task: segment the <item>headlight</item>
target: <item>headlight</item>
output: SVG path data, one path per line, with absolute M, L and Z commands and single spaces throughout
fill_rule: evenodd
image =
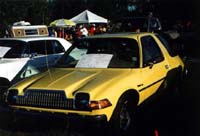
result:
M 90 110 L 89 107 L 89 101 L 90 97 L 89 99 L 89 94 L 85 93 L 78 93 L 77 95 L 76 93 L 75 100 L 75 106 L 74 104 L 75 108 L 75 109 L 82 110 Z
M 93 110 L 102 109 L 113 105 L 111 103 L 108 99 L 104 99 L 96 101 L 90 100 L 89 94 L 85 93 L 78 93 L 77 95 L 76 93 L 75 100 L 75 109 L 82 110 L 90 111 Z
M 18 94 L 18 90 L 12 89 L 14 90 L 9 90 L 7 96 L 7 102 L 10 104 L 15 104 L 16 102 L 16 98 Z

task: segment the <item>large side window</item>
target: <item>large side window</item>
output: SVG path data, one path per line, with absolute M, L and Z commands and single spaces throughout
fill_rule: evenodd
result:
M 51 43 L 53 48 L 53 52 L 56 53 L 61 53 L 65 52 L 65 50 L 63 46 L 57 41 L 56 40 L 52 40 Z
M 163 54 L 162 53 L 159 47 L 156 42 L 153 38 L 154 37 L 148 36 L 144 36 L 146 37 L 142 37 L 141 40 L 142 47 L 143 59 L 143 67 L 148 66 L 149 66 L 150 63 L 158 63 L 162 61 L 163 60 L 164 60 Z
M 28 57 L 28 55 L 24 52 L 26 48 L 26 42 L 24 42 L 16 40 L 8 40 L 4 39 L 6 40 L 1 40 L 0 43 L 0 57 L 7 58 L 19 58 Z

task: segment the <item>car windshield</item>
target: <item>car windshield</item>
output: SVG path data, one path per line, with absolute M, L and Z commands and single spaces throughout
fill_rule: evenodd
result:
M 25 42 L 14 40 L 0 40 L 0 58 L 20 58 L 24 57 L 23 53 L 25 50 Z
M 136 40 L 132 39 L 124 38 L 89 38 L 87 39 L 83 39 L 76 42 L 75 41 L 73 45 L 58 62 L 58 67 L 83 68 L 134 68 L 139 67 L 139 48 Z

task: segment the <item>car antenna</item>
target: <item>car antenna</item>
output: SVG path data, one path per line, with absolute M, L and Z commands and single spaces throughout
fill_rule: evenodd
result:
M 47 43 L 46 42 L 48 41 L 45 41 L 45 53 L 46 57 L 45 58 L 46 62 L 47 70 L 52 81 L 52 78 L 51 73 L 49 69 L 49 64 L 47 54 L 48 56 L 47 51 Z

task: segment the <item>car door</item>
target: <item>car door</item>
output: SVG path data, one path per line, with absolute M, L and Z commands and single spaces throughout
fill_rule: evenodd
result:
M 141 98 L 147 99 L 145 98 L 147 98 L 151 95 L 156 92 L 159 87 L 164 80 L 166 76 L 167 70 L 168 72 L 169 67 L 168 63 L 165 58 L 164 55 L 159 47 L 157 42 L 155 40 L 151 35 L 147 35 L 147 36 L 140 37 L 140 39 L 142 50 L 142 64 L 141 68 L 142 78 L 142 84 L 140 84 L 140 90 L 139 90 L 142 96 Z

